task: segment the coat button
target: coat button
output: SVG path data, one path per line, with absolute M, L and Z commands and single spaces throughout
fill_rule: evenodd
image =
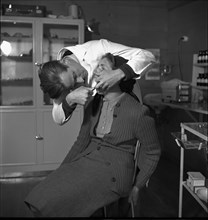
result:
M 110 162 L 106 162 L 106 166 L 110 166 L 112 164 Z
M 97 150 L 100 150 L 102 148 L 99 146 L 98 145 Z
M 118 116 L 115 114 L 113 114 L 113 117 L 116 118 Z
M 120 107 L 120 103 L 118 103 L 117 102 L 116 107 Z
M 111 180 L 112 182 L 116 182 L 116 178 L 114 176 Z

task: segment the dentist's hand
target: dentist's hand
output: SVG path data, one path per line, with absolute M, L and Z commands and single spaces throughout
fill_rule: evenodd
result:
M 99 73 L 96 73 L 96 79 L 97 85 L 95 87 L 98 91 L 100 90 L 105 91 L 103 90 L 107 90 L 113 86 L 120 82 L 121 79 L 125 77 L 125 75 L 123 71 L 119 69 L 115 69 L 117 70 L 107 70 L 109 71 L 104 70 Z
M 87 87 L 81 86 L 76 89 L 72 91 L 66 96 L 66 100 L 69 105 L 72 106 L 74 104 L 76 104 L 85 105 L 86 103 L 92 95 L 93 92 L 91 91 L 94 89 Z

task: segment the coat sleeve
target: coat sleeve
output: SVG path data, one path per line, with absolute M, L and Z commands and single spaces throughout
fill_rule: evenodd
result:
M 138 164 L 139 171 L 137 175 L 135 184 L 139 189 L 143 187 L 150 178 L 155 170 L 157 166 L 161 153 L 161 149 L 157 132 L 154 119 L 149 115 L 149 111 L 148 108 L 144 107 L 143 110 L 142 114 L 140 116 L 136 126 L 137 135 L 137 139 L 140 141 L 141 147 L 140 145 Z
M 156 62 L 154 55 L 149 51 L 140 48 L 132 47 L 131 47 L 117 43 L 115 43 L 105 39 L 100 40 L 101 43 L 103 48 L 105 49 L 106 53 L 111 53 L 115 56 L 120 56 L 124 58 L 128 61 L 119 67 L 125 74 L 127 79 L 133 78 L 137 79 L 144 75 L 144 74 L 152 65 L 152 64 Z
M 71 148 L 69 152 L 62 163 L 67 163 L 71 162 L 74 157 L 75 157 L 80 153 L 84 151 L 87 147 L 89 143 L 91 138 L 90 134 L 91 120 L 91 112 L 92 106 L 90 102 L 84 112 L 84 116 L 83 123 L 82 123 L 80 131 L 78 135 L 77 139 Z
M 54 99 L 53 101 L 52 116 L 55 123 L 59 125 L 63 125 L 64 124 L 71 118 L 72 114 L 75 109 L 77 105 L 76 104 L 72 107 L 71 107 L 67 104 L 65 99 L 60 103 L 56 103 Z
M 100 59 L 104 54 L 109 53 L 113 54 L 115 56 L 120 56 L 127 60 L 127 63 L 124 64 L 119 67 L 125 74 L 126 75 L 126 79 L 133 78 L 137 79 L 144 75 L 146 71 L 150 68 L 151 68 L 152 64 L 156 62 L 154 55 L 149 51 L 144 49 L 133 47 L 128 46 L 121 44 L 112 42 L 108 40 L 104 39 L 99 39 L 101 40 L 95 40 L 89 41 L 83 44 L 67 47 L 62 48 L 58 53 L 57 58 L 57 59 L 61 59 L 66 52 L 68 50 L 75 54 L 79 60 L 83 59 L 85 54 L 88 52 L 90 53 L 91 57 L 93 57 L 93 61 L 96 61 Z

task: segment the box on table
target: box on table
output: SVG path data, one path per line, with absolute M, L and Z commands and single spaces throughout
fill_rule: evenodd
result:
M 205 176 L 204 176 L 199 172 L 187 172 L 188 176 L 189 184 L 191 184 L 193 186 L 204 186 L 205 184 Z

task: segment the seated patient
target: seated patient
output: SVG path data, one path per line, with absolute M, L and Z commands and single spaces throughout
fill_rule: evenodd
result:
M 59 168 L 54 171 L 33 189 L 26 198 L 25 202 L 32 211 L 42 217 L 90 217 L 95 211 L 104 206 L 118 200 L 119 198 L 128 196 L 134 186 L 137 190 L 141 189 L 149 179 L 156 167 L 159 160 L 161 151 L 154 120 L 150 115 L 148 108 L 140 103 L 132 96 L 131 91 L 135 80 L 127 82 L 124 81 L 117 85 L 111 88 L 105 93 L 99 92 L 85 105 L 84 118 L 78 137 Z M 95 72 L 106 70 L 113 67 L 114 60 L 112 54 L 107 54 L 101 59 Z M 137 140 L 140 140 L 141 145 L 138 163 L 139 172 L 133 186 L 132 182 L 134 167 L 134 153 Z

